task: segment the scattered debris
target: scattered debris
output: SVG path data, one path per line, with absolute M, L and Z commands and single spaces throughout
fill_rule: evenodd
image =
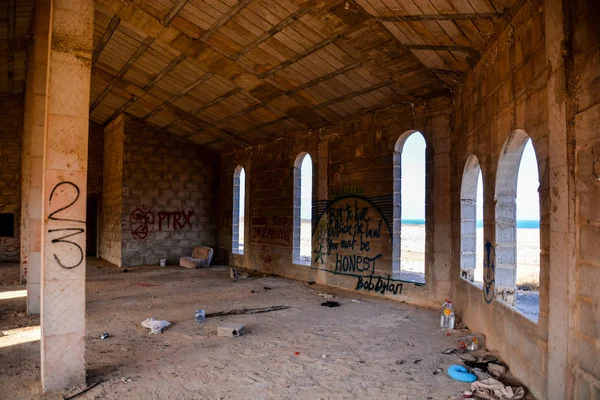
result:
M 308 285 L 313 285 L 316 283 L 313 281 L 308 281 L 308 283 L 307 281 Z
M 352 302 L 355 303 L 365 303 L 364 301 L 357 299 L 352 299 Z
M 397 365 L 401 365 L 405 363 L 405 361 L 403 360 L 396 360 L 395 363 Z
M 464 398 L 472 398 L 473 396 L 473 392 L 466 390 L 468 391 L 462 391 L 461 394 L 463 397 Z
M 415 364 L 419 364 L 422 360 L 421 359 L 417 359 L 412 363 Z
M 196 310 L 195 317 L 195 321 L 200 323 L 205 322 L 206 318 L 205 311 L 203 310 Z
M 325 299 L 329 299 L 334 298 L 334 295 L 333 294 L 325 293 L 319 293 L 318 296 L 323 297 Z
M 332 307 L 339 307 L 340 305 L 340 303 L 335 301 L 328 301 L 321 303 L 321 306 Z
M 300 354 L 300 352 L 296 352 L 295 351 L 294 356 L 299 356 Z
M 109 333 L 105 333 L 101 335 L 100 338 L 102 340 L 106 339 L 110 336 Z
M 268 286 L 264 286 L 263 288 L 265 291 L 272 290 L 272 288 Z
M 493 362 L 489 362 L 487 368 L 488 372 L 493 375 L 493 376 L 498 377 L 502 375 L 506 372 L 506 368 L 502 365 Z
M 217 328 L 217 335 L 223 337 L 237 337 L 245 334 L 246 330 L 245 325 L 240 323 L 227 323 Z
M 287 306 L 283 306 L 274 306 L 258 308 L 248 309 L 247 308 L 230 310 L 231 311 L 226 311 L 210 313 L 205 314 L 206 317 L 212 317 L 232 315 L 247 314 L 253 314 L 262 313 L 281 310 L 290 308 Z
M 162 330 L 166 327 L 167 327 L 171 325 L 171 323 L 165 320 L 157 320 L 153 318 L 151 318 L 144 320 L 141 324 L 142 326 L 151 329 L 150 334 L 157 334 L 162 333 Z
M 122 382 L 127 383 L 132 382 L 132 379 L 131 378 L 127 378 L 123 377 L 122 380 Z
M 477 398 L 493 400 L 513 400 L 522 399 L 525 394 L 523 387 L 516 387 L 506 386 L 497 380 L 492 378 L 486 379 L 471 383 L 471 389 Z
M 406 342 L 406 345 L 410 346 L 414 346 L 415 345 L 411 342 Z
M 229 268 L 230 278 L 233 279 L 237 279 L 238 275 L 237 271 L 232 267 Z
M 433 373 L 433 375 L 437 375 L 443 371 L 441 368 L 437 368 Z
M 457 345 L 458 349 L 465 351 L 474 351 L 480 349 L 484 349 L 486 341 L 485 340 L 485 336 L 482 334 L 471 334 L 473 335 L 468 335 L 461 337 L 458 341 Z
M 452 348 L 449 348 L 445 350 L 441 353 L 444 354 L 448 354 L 446 355 L 452 354 L 456 352 L 456 349 Z
M 101 378 L 96 382 L 83 390 L 75 394 L 64 398 L 64 400 L 70 400 L 75 398 L 85 393 L 93 388 L 103 382 L 103 379 Z
M 122 351 L 120 352 L 125 352 L 129 351 L 125 348 L 123 346 L 120 350 Z
M 473 382 L 477 380 L 477 376 L 471 373 L 463 366 L 456 364 L 449 366 L 447 371 L 449 376 L 454 379 L 459 381 L 466 382 Z
M 239 275 L 238 274 L 238 279 L 246 279 L 250 276 L 249 275 L 248 273 L 244 273 Z
M 324 358 L 327 358 L 327 355 L 324 354 L 320 357 Z

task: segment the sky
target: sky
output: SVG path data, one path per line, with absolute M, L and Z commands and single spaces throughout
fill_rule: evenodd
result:
M 312 161 L 311 156 L 307 154 L 304 158 L 301 167 L 301 219 L 311 219 L 312 186 Z
M 243 206 L 245 201 L 245 185 L 246 181 L 245 176 L 245 170 L 242 168 L 240 172 L 239 179 L 240 177 L 240 200 L 239 205 L 240 205 L 239 209 L 240 217 L 244 217 L 244 211 L 245 207 Z
M 402 219 L 424 219 L 425 210 L 424 206 L 425 192 L 425 141 L 422 135 L 415 133 L 406 140 L 402 152 Z M 538 191 L 539 183 L 536 156 L 530 139 L 525 146 L 518 175 L 517 192 L 517 220 L 539 220 L 539 196 Z M 477 197 L 477 220 L 483 220 L 483 187 L 481 173 L 478 180 Z

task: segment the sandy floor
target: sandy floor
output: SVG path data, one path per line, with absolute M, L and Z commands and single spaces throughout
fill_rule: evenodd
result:
M 459 359 L 439 352 L 454 345 L 460 330 L 447 337 L 440 329 L 438 312 L 367 296 L 364 303 L 352 303 L 353 293 L 333 290 L 342 307 L 330 308 L 320 306 L 322 298 L 316 295 L 325 288 L 275 277 L 254 277 L 236 282 L 229 280 L 227 269 L 187 270 L 176 267 L 147 267 L 131 269 L 126 274 L 107 263 L 89 260 L 88 264 L 87 297 L 87 364 L 89 384 L 104 378 L 103 382 L 78 399 L 330 399 L 365 398 L 398 399 L 445 399 L 468 388 L 468 384 L 453 381 L 444 373 L 432 375 L 438 367 L 444 369 Z M 0 398 L 20 399 L 39 398 L 39 317 L 25 315 L 24 285 L 14 284 L 18 276 L 18 267 L 2 265 L 0 269 L 0 329 L 6 335 L 0 338 Z M 209 318 L 202 326 L 194 321 L 194 311 L 202 307 L 207 312 L 258 306 L 287 305 L 290 309 L 263 314 Z M 215 335 L 220 322 L 245 323 L 250 333 L 239 338 L 222 338 Z M 150 317 L 166 319 L 174 324 L 162 334 L 150 336 L 139 322 Z M 112 337 L 100 341 L 99 336 L 107 331 Z M 63 393 L 43 397 L 47 399 L 61 398 Z

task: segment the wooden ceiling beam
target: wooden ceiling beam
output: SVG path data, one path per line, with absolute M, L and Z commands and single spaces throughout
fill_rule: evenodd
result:
M 113 84 L 109 84 L 92 104 L 90 107 L 89 111 L 90 115 L 95 109 L 103 100 L 106 96 L 112 89 L 114 85 Z
M 275 35 L 285 28 L 298 20 L 303 16 L 310 12 L 311 8 L 314 3 L 311 1 L 295 12 L 270 29 L 265 32 L 260 36 L 240 50 L 238 53 L 234 54 L 231 58 L 233 61 L 237 60 Z
M 253 0 L 239 0 L 237 4 L 229 9 L 217 22 L 206 31 L 202 34 L 198 40 L 206 41 L 213 35 L 223 26 L 228 22 L 237 14 Z
M 101 54 L 105 47 L 117 28 L 120 22 L 120 18 L 116 16 L 113 16 L 107 28 L 103 34 L 96 47 L 94 50 L 92 57 L 92 63 L 94 64 L 97 60 Z
M 341 96 L 320 104 L 314 107 L 313 106 L 313 110 L 317 110 L 342 101 L 358 96 L 365 94 L 370 92 L 390 85 L 394 83 L 393 79 L 383 82 L 373 86 L 363 89 L 359 91 L 352 92 L 345 95 Z
M 104 126 L 106 126 L 109 124 L 116 118 L 121 114 L 125 112 L 137 99 L 137 98 L 138 97 L 134 96 L 130 99 L 113 114 L 110 118 L 105 121 Z
M 480 53 L 475 48 L 466 46 L 455 46 L 433 45 L 422 45 L 408 44 L 404 44 L 405 47 L 410 50 L 422 50 L 445 51 L 454 51 L 463 52 L 469 54 L 469 56 L 475 56 L 479 57 Z
M 304 51 L 297 54 L 293 57 L 273 67 L 267 71 L 259 75 L 259 79 L 263 79 L 271 75 L 300 60 L 317 51 L 342 38 L 346 33 L 339 33 L 325 40 L 320 42 L 309 48 Z
M 148 37 L 144 41 L 132 56 L 123 66 L 119 72 L 117 73 L 117 77 L 123 77 L 127 72 L 133 65 L 143 54 L 150 45 L 154 42 L 154 38 Z
M 174 59 L 174 60 L 149 82 L 143 87 L 143 90 L 148 90 L 167 74 L 180 64 L 180 63 L 184 61 L 186 57 L 182 55 L 181 55 Z
M 195 115 L 196 114 L 214 105 L 219 102 L 228 98 L 238 93 L 243 89 L 240 88 L 236 88 L 214 99 L 208 103 L 199 107 L 196 109 L 190 112 L 190 113 Z
M 179 13 L 188 2 L 190 0 L 178 0 L 171 8 L 169 11 L 161 21 L 162 25 L 169 25 L 169 24 Z
M 453 14 L 433 14 L 411 15 L 376 16 L 370 15 L 374 20 L 381 22 L 404 22 L 427 21 L 438 21 L 469 20 L 475 20 L 480 19 L 491 20 L 504 17 L 505 12 L 496 12 L 494 13 L 475 13 Z

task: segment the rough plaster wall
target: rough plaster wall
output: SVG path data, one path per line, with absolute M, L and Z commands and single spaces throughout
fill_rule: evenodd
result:
M 24 96 L 20 95 L 0 97 L 0 212 L 15 214 L 14 237 L 0 237 L 0 261 L 11 261 L 18 262 L 20 258 L 19 254 L 20 236 L 20 219 L 21 197 L 20 180 L 21 170 L 20 157 L 24 114 Z
M 124 164 L 123 171 L 122 260 L 124 266 L 157 265 L 160 259 L 167 258 L 168 262 L 178 264 L 180 256 L 190 256 L 194 247 L 200 245 L 216 247 L 217 241 L 218 207 L 215 189 L 219 172 L 219 158 L 215 154 L 202 150 L 197 146 L 169 134 L 165 134 L 148 127 L 138 120 L 127 117 L 125 129 Z
M 102 207 L 103 211 L 100 227 L 100 257 L 114 264 L 121 266 L 121 244 L 122 230 L 121 226 L 123 183 L 123 157 L 124 135 L 124 117 L 120 116 L 110 123 L 104 130 L 103 175 L 102 200 Z
M 576 190 L 576 222 L 578 239 L 577 254 L 575 307 L 576 323 L 572 349 L 575 380 L 575 399 L 587 399 L 600 398 L 600 306 L 600 252 L 598 244 L 600 236 L 600 46 L 600 27 L 596 18 L 600 13 L 600 3 L 592 0 L 579 0 L 572 3 L 572 14 L 574 65 L 575 100 L 574 109 L 575 114 L 574 127 L 576 142 L 576 163 L 575 168 Z
M 499 157 L 503 145 L 514 129 L 522 129 L 532 138 L 540 174 L 541 251 L 540 296 L 540 311 L 538 325 L 532 322 L 512 308 L 496 300 L 487 305 L 481 288 L 460 278 L 460 235 L 454 236 L 452 278 L 455 283 L 453 300 L 460 316 L 471 329 L 482 332 L 487 336 L 489 347 L 498 351 L 508 363 L 513 373 L 521 379 L 538 398 L 546 398 L 548 321 L 548 286 L 547 271 L 549 260 L 549 212 L 547 163 L 549 140 L 548 134 L 547 77 L 547 66 L 544 35 L 544 7 L 541 1 L 527 1 L 515 15 L 511 23 L 482 57 L 478 65 L 467 76 L 456 97 L 455 130 L 453 141 L 452 191 L 453 195 L 452 221 L 456 227 L 460 227 L 460 192 L 464 166 L 471 153 L 477 156 L 481 166 L 484 188 L 484 240 L 495 244 L 494 207 L 495 180 Z
M 309 152 L 313 161 L 313 201 L 326 200 L 326 193 L 333 197 L 336 193 L 351 191 L 369 197 L 393 195 L 393 158 L 395 142 L 405 131 L 416 130 L 423 132 L 427 140 L 430 177 L 428 184 L 430 198 L 428 208 L 426 271 L 428 283 L 423 287 L 405 283 L 401 294 L 385 293 L 388 297 L 418 304 L 433 305 L 448 295 L 450 288 L 451 231 L 450 224 L 450 122 L 451 104 L 448 98 L 433 99 L 426 105 L 414 109 L 407 105 L 393 107 L 359 116 L 319 132 L 306 132 L 222 157 L 220 192 L 219 252 L 229 254 L 231 264 L 302 280 L 311 281 L 356 290 L 358 278 L 338 275 L 292 263 L 293 207 L 293 171 L 295 158 L 302 152 Z M 246 227 L 245 254 L 231 256 L 231 220 L 233 171 L 239 164 L 246 169 Z M 257 230 L 265 227 L 287 232 L 289 239 L 258 237 Z M 376 265 L 378 269 L 391 274 L 391 255 Z M 276 221 L 282 221 L 281 226 L 271 227 L 274 216 Z M 329 259 L 326 266 L 329 271 L 336 262 Z M 434 169 L 440 178 L 432 178 Z M 431 193 L 438 193 L 434 200 Z M 356 255 L 365 254 L 357 250 Z

